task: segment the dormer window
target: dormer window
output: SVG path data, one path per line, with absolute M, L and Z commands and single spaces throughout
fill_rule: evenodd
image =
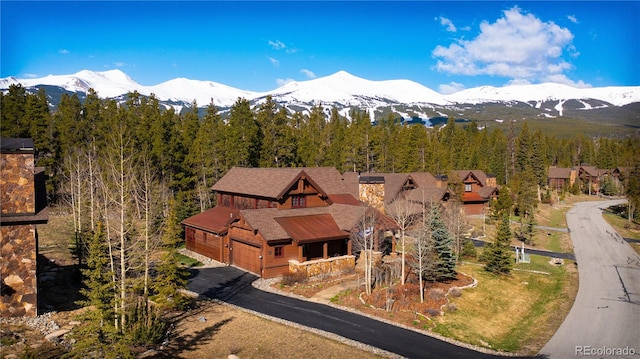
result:
M 306 197 L 302 195 L 293 195 L 292 198 L 292 207 L 295 208 L 302 208 L 306 207 Z
M 471 192 L 472 190 L 472 184 L 468 183 L 466 184 L 465 185 L 465 192 Z

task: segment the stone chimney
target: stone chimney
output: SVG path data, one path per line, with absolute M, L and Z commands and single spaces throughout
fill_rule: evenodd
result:
M 364 202 L 384 213 L 384 206 L 385 184 L 384 176 L 378 175 L 379 176 L 371 175 L 360 175 L 358 181 L 359 199 Z
M 37 232 L 36 225 L 47 223 L 46 196 L 44 189 L 44 175 L 42 171 L 36 171 L 34 164 L 34 151 L 32 139 L 2 138 L 0 142 L 0 182 L 1 216 L 0 227 L 1 243 L 0 254 L 2 261 L 0 268 L 1 288 L 0 317 L 37 316 L 37 278 L 36 274 L 37 264 Z M 39 196 L 44 196 L 44 198 L 35 198 Z

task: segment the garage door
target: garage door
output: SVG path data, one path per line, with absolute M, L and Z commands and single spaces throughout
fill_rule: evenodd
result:
M 231 264 L 249 271 L 259 275 L 261 275 L 260 254 L 260 248 L 249 245 L 238 241 L 232 240 L 231 243 L 232 247 L 231 254 Z

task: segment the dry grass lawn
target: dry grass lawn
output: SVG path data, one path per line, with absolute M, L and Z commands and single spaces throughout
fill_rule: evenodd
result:
M 476 288 L 464 290 L 461 297 L 452 299 L 459 309 L 439 317 L 434 331 L 438 333 L 464 342 L 497 350 L 529 355 L 536 354 L 559 327 L 572 305 L 578 288 L 577 272 L 573 264 L 566 264 L 562 267 L 554 267 L 547 263 L 548 258 L 532 256 L 533 263 L 517 265 L 519 269 L 545 271 L 550 275 L 514 270 L 510 276 L 496 276 L 486 272 L 482 266 L 475 264 L 465 264 L 460 267 L 460 271 L 475 277 L 479 283 Z
M 304 330 L 277 323 L 227 306 L 208 302 L 200 302 L 200 307 L 193 311 L 179 315 L 176 319 L 176 325 L 169 345 L 161 351 L 160 357 L 192 359 L 207 358 L 225 358 L 233 353 L 241 358 L 341 358 L 381 358 L 374 354 Z

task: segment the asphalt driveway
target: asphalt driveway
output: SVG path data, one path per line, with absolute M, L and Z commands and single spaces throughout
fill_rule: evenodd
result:
M 206 297 L 220 300 L 247 309 L 328 332 L 410 358 L 496 358 L 494 356 L 474 351 L 412 331 L 329 306 L 262 291 L 251 286 L 251 282 L 257 279 L 256 276 L 233 267 L 219 267 L 194 270 L 189 281 L 190 290 Z
M 553 337 L 539 353 L 552 358 L 570 358 L 582 356 L 609 357 L 621 358 L 630 357 L 638 358 L 640 354 L 640 257 L 631 247 L 602 217 L 602 209 L 625 202 L 619 201 L 585 202 L 576 204 L 567 214 L 567 222 L 570 232 L 579 273 L 579 288 L 576 299 L 568 316 Z

